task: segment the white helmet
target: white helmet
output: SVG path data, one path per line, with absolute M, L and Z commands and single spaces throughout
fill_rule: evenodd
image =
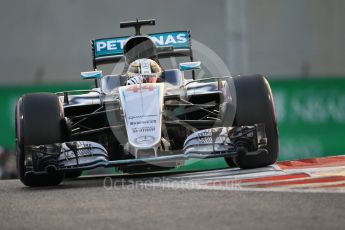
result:
M 128 68 L 127 75 L 129 79 L 127 81 L 127 85 L 137 84 L 142 83 L 154 83 L 159 82 L 161 76 L 163 71 L 161 67 L 154 61 L 150 59 L 144 59 L 139 59 L 131 63 Z

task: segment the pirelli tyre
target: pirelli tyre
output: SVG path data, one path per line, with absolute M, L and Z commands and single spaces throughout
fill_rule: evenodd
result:
M 237 76 L 232 79 L 236 90 L 236 110 L 234 122 L 234 125 L 238 126 L 243 125 L 251 125 L 259 123 L 265 123 L 265 128 L 267 140 L 267 146 L 268 154 L 248 155 L 244 154 L 233 159 L 229 158 L 225 159 L 230 167 L 235 165 L 241 168 L 245 169 L 261 167 L 275 163 L 277 159 L 279 151 L 279 143 L 277 123 L 272 93 L 268 82 L 264 76 L 260 75 L 255 75 L 251 76 Z
M 66 137 L 66 132 L 63 124 L 64 120 L 64 116 L 62 107 L 56 95 L 51 93 L 35 93 L 26 95 L 20 98 L 16 106 L 15 116 L 16 136 L 16 155 L 18 175 L 23 184 L 34 187 L 39 186 L 50 186 L 59 184 L 64 179 L 64 174 L 60 172 L 56 172 L 48 174 L 24 176 L 27 170 L 24 163 L 25 159 L 25 155 L 24 146 L 31 145 L 39 145 L 63 142 Z

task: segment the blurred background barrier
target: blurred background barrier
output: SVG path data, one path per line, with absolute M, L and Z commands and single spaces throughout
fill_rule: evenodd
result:
M 219 0 L 215 1 L 203 0 L 176 0 L 172 1 L 150 0 L 96 0 L 38 0 L 32 1 L 10 0 L 0 0 L 0 71 L 0 85 L 9 84 L 50 84 L 54 82 L 66 83 L 79 81 L 79 79 L 71 76 L 78 76 L 79 72 L 91 70 L 91 49 L 88 42 L 92 39 L 133 34 L 133 29 L 119 29 L 119 22 L 139 18 L 143 19 L 156 18 L 156 26 L 143 28 L 145 33 L 181 30 L 191 30 L 192 38 L 206 45 L 220 56 L 234 75 L 261 73 L 277 78 L 287 76 L 292 77 L 345 76 L 345 25 L 345 0 L 263 0 L 259 1 L 247 0 Z
M 280 134 L 280 160 L 286 160 L 308 158 L 312 157 L 336 155 L 345 153 L 345 142 L 343 141 L 345 129 L 345 79 L 334 78 L 324 77 L 326 78 L 310 79 L 276 80 L 270 81 L 275 101 Z

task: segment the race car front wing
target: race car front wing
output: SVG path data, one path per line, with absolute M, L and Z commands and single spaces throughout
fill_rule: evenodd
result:
M 234 157 L 243 154 L 253 155 L 260 154 L 268 154 L 266 149 L 267 141 L 264 124 L 258 124 L 251 126 L 221 127 L 201 130 L 194 133 L 186 138 L 182 152 L 176 155 L 176 151 L 161 151 L 158 156 L 137 155 L 136 158 L 110 161 L 106 149 L 100 144 L 88 141 L 78 141 L 59 143 L 49 145 L 29 146 L 25 148 L 26 154 L 25 165 L 27 169 L 26 175 L 33 174 L 47 174 L 62 171 L 86 170 L 101 167 L 119 167 L 133 165 L 158 164 L 169 162 L 178 162 L 182 163 L 186 160 L 192 158 L 203 159 L 225 157 Z

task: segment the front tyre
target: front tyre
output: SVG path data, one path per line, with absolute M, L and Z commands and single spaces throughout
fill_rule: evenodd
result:
M 83 171 L 81 170 L 75 170 L 77 171 L 73 171 L 65 172 L 65 178 L 71 179 L 75 179 L 81 176 Z
M 27 169 L 25 165 L 25 146 L 30 145 L 43 145 L 63 142 L 66 138 L 64 126 L 63 124 L 64 120 L 63 108 L 57 96 L 51 93 L 35 93 L 26 95 L 20 98 L 16 106 L 15 118 L 16 132 L 16 153 L 17 167 L 19 178 L 23 184 L 33 187 L 40 186 L 49 186 L 58 185 L 64 179 L 64 174 L 60 172 L 56 172 L 51 174 L 37 175 L 32 175 L 26 176 Z
M 234 159 L 226 158 L 229 167 L 235 163 L 238 167 L 245 169 L 263 167 L 275 163 L 277 159 L 279 150 L 279 143 L 277 123 L 272 93 L 269 84 L 266 79 L 266 78 L 260 75 L 254 75 L 252 76 L 238 76 L 233 78 L 236 91 L 236 97 L 237 101 L 235 118 L 234 122 L 234 126 L 241 126 L 252 125 L 260 123 L 265 123 L 265 128 L 267 140 L 267 146 L 268 154 L 246 155 L 239 156 Z

